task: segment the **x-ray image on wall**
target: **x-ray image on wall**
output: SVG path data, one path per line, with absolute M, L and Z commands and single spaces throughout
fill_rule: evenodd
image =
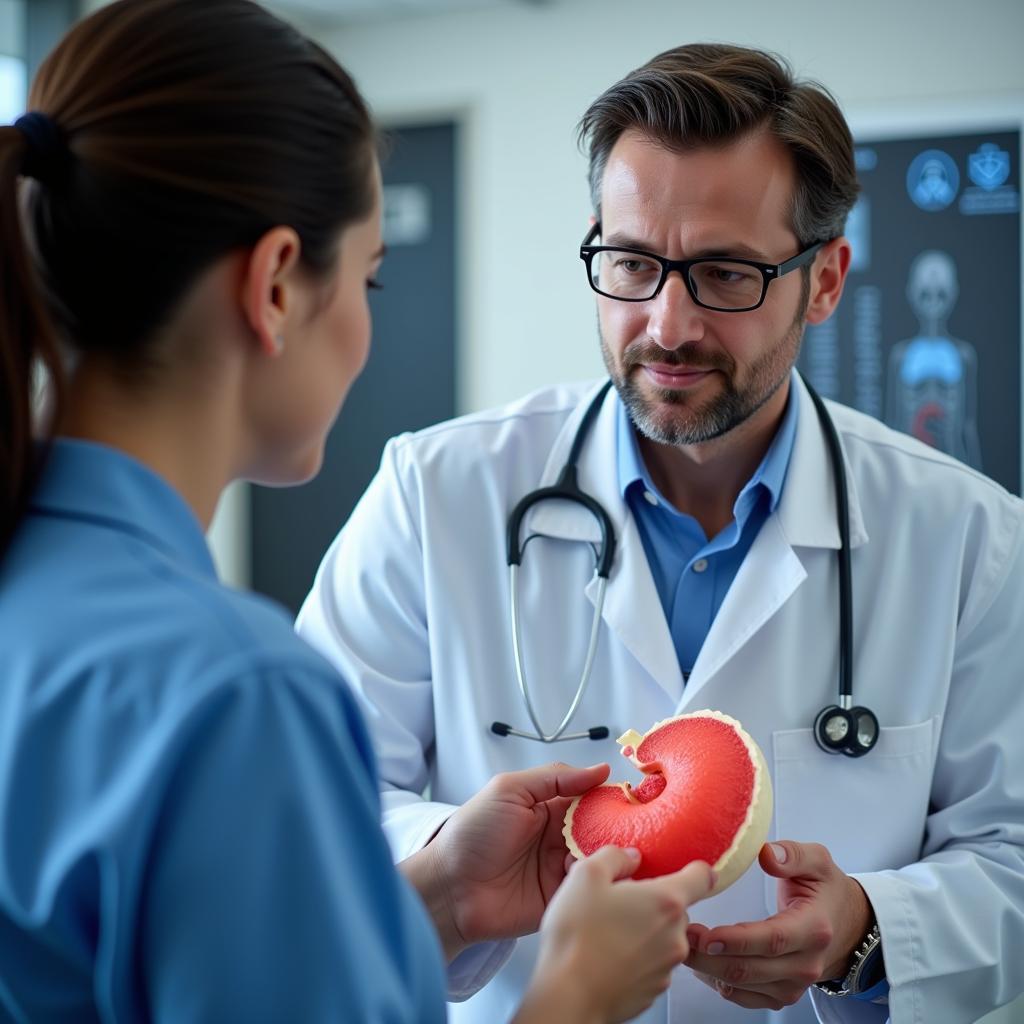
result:
M 1017 494 L 1021 489 L 1021 207 L 1020 134 L 1018 130 L 916 138 L 858 139 L 856 153 L 861 194 L 845 230 L 853 248 L 851 268 L 841 305 L 827 322 L 808 328 L 800 360 L 801 369 L 823 394 L 854 406 L 986 473 Z

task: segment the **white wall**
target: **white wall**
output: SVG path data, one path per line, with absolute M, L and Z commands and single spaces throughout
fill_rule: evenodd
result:
M 320 37 L 350 71 L 382 120 L 397 123 L 437 113 L 459 113 L 466 128 L 462 158 L 461 317 L 458 402 L 463 411 L 498 403 L 543 383 L 600 372 L 592 299 L 575 254 L 590 213 L 583 158 L 576 150 L 573 128 L 590 101 L 608 85 L 661 50 L 691 40 L 731 41 L 774 49 L 791 59 L 798 73 L 823 80 L 850 114 L 905 100 L 941 106 L 944 101 L 1024 92 L 1024 4 L 1019 0 L 982 0 L 968 5 L 959 0 L 859 0 L 855 5 L 827 0 L 736 0 L 722 5 L 674 0 L 556 0 L 551 7 L 512 6 L 508 8 L 383 21 L 322 33 Z M 508 244 L 526 241 L 535 255 L 524 264 Z

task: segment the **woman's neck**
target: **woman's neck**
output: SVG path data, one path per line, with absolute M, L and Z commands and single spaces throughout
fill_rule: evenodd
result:
M 56 427 L 57 435 L 103 443 L 131 455 L 158 474 L 179 492 L 195 513 L 204 530 L 208 528 L 224 487 L 234 478 L 238 432 L 231 423 L 233 401 L 210 381 L 196 387 L 179 380 L 168 384 L 168 374 L 162 373 L 160 389 L 130 383 L 99 359 L 83 359 L 69 381 L 63 413 Z

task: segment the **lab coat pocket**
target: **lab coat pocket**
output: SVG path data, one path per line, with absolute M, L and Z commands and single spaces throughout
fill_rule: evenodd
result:
M 824 844 L 839 867 L 848 874 L 903 866 L 919 858 L 929 803 L 937 722 L 934 718 L 912 725 L 882 728 L 875 748 L 860 759 L 825 753 L 817 745 L 810 729 L 779 731 L 772 734 L 773 778 L 775 798 L 774 838 Z M 774 908 L 777 880 L 765 876 L 766 905 Z

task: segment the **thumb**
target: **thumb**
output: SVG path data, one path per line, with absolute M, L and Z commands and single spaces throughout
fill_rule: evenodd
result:
M 759 862 L 763 870 L 771 876 L 782 879 L 798 877 L 824 881 L 834 869 L 834 864 L 826 848 L 818 844 L 801 843 L 793 841 L 776 841 L 764 844 L 759 855 Z
M 634 848 L 623 848 L 608 844 L 578 863 L 577 871 L 581 866 L 602 880 L 610 883 L 632 876 L 639 867 L 641 860 L 640 851 Z
M 670 882 L 672 891 L 682 898 L 686 906 L 710 896 L 717 881 L 717 875 L 708 863 L 701 861 L 692 861 L 674 874 L 662 877 Z
M 528 805 L 543 803 L 556 797 L 575 797 L 604 782 L 610 772 L 610 767 L 606 762 L 585 768 L 579 768 L 559 762 L 546 765 L 502 774 L 492 780 L 498 791 Z

